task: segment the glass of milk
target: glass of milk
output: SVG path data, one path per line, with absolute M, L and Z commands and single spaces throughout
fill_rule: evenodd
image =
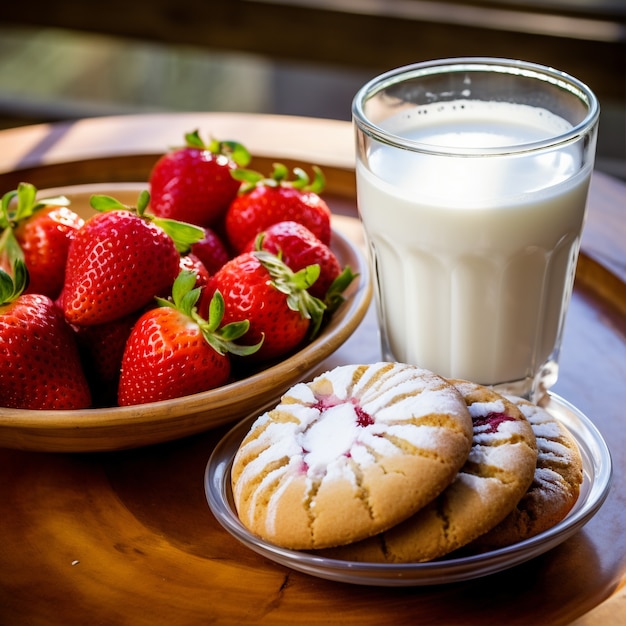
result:
M 357 200 L 375 280 L 383 359 L 417 364 L 444 376 L 470 380 L 537 401 L 556 380 L 563 327 L 572 289 L 585 214 L 588 188 L 594 161 L 599 105 L 589 87 L 561 71 L 521 61 L 489 58 L 461 58 L 430 61 L 392 70 L 368 82 L 355 96 L 352 110 L 356 136 Z

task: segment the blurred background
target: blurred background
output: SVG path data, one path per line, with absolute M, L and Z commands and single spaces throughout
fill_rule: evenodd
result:
M 0 9 L 0 128 L 94 116 L 165 111 L 220 111 L 273 113 L 349 120 L 351 99 L 362 83 L 384 70 L 427 59 L 460 56 L 502 56 L 547 64 L 567 72 L 586 82 L 598 94 L 602 107 L 597 163 L 597 169 L 626 180 L 626 0 L 313 0 L 115 0 L 86 2 L 82 0 L 3 0 Z

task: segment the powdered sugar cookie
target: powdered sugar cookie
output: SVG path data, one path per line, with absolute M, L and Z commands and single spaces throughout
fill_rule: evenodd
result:
M 495 526 L 507 516 L 527 490 L 533 478 L 537 457 L 534 434 L 528 421 L 513 403 L 489 388 L 465 381 L 449 381 L 456 386 L 466 401 L 473 423 L 473 443 L 468 459 L 453 482 L 433 501 L 410 518 L 386 532 L 370 539 L 324 552 L 325 556 L 349 560 L 379 562 L 421 562 L 438 558 L 468 543 Z
M 449 484 L 467 458 L 472 441 L 472 422 L 464 400 L 454 386 L 432 372 L 413 366 L 395 363 L 340 366 L 315 378 L 311 383 L 299 383 L 285 393 L 277 407 L 257 418 L 235 455 L 231 475 L 234 500 L 239 518 L 252 533 L 279 546 L 295 549 L 309 549 L 340 545 L 374 535 L 405 519 L 431 500 Z
M 513 396 L 506 396 L 519 407 L 531 425 L 537 439 L 538 457 L 533 483 L 514 510 L 496 527 L 472 543 L 470 547 L 479 550 L 497 549 L 531 537 L 550 528 L 562 520 L 572 508 L 578 499 L 583 478 L 582 459 L 576 442 L 565 426 L 564 426 L 544 409 L 524 399 Z

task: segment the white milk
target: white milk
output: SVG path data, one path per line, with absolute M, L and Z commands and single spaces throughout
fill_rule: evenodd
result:
M 570 146 L 547 153 L 509 157 L 453 157 L 423 155 L 376 143 L 370 150 L 368 171 L 361 162 L 357 163 L 358 203 L 378 276 L 379 313 L 381 317 L 384 358 L 425 366 L 443 376 L 465 378 L 486 385 L 531 379 L 558 349 L 564 316 L 570 298 L 585 209 L 591 167 L 580 172 L 582 157 Z M 570 125 L 548 112 L 521 105 L 464 101 L 405 110 L 384 123 L 385 130 L 431 145 L 482 148 L 531 142 L 562 133 Z

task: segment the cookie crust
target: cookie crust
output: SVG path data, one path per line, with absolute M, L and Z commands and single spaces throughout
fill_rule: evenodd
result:
M 440 376 L 416 366 L 382 362 L 376 364 L 340 366 L 319 376 L 309 383 L 300 383 L 285 393 L 277 406 L 257 419 L 235 455 L 231 475 L 235 505 L 241 521 L 252 533 L 279 546 L 294 549 L 314 549 L 340 545 L 364 539 L 390 528 L 410 516 L 439 494 L 450 482 L 467 459 L 472 440 L 472 421 L 466 404 L 457 389 Z
M 373 538 L 334 550 L 324 552 L 325 556 L 364 562 L 422 562 L 441 557 L 467 544 L 497 525 L 510 513 L 532 482 L 537 460 L 535 436 L 529 423 L 520 410 L 509 400 L 489 388 L 466 381 L 451 380 L 465 400 L 473 420 L 473 444 L 467 460 L 452 483 L 430 503 L 404 522 Z
M 583 477 L 582 458 L 576 442 L 565 426 L 544 409 L 524 399 L 508 395 L 509 400 L 516 404 L 531 424 L 537 440 L 538 458 L 534 478 L 529 489 L 512 512 L 496 527 L 476 540 L 471 547 L 481 551 L 496 549 L 530 538 L 552 527 L 562 520 L 574 506 L 579 496 Z

